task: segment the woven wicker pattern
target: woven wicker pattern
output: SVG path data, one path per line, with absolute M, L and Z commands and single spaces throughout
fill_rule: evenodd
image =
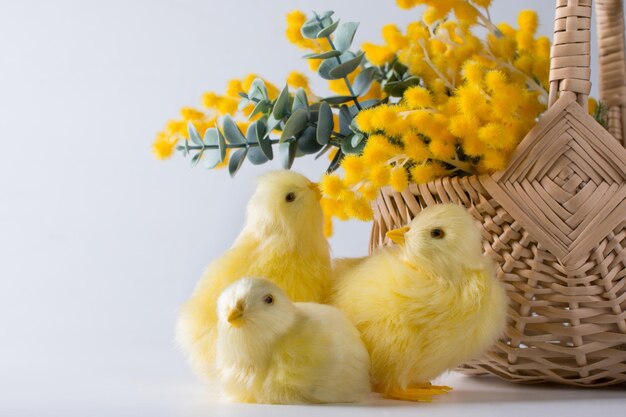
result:
M 626 147 L 626 141 L 624 129 L 626 128 L 626 70 L 624 28 L 624 12 L 622 0 L 597 0 L 595 9 L 598 28 L 598 34 L 599 56 L 601 73 L 599 78 L 600 82 L 600 95 L 602 99 L 609 107 L 609 131 Z
M 425 184 L 413 184 L 402 193 L 385 188 L 377 201 L 369 249 L 389 243 L 384 236 L 387 231 L 405 224 L 427 206 L 449 201 L 465 206 L 481 226 L 485 252 L 498 263 L 498 279 L 505 283 L 510 300 L 506 335 L 484 357 L 462 366 L 461 370 L 470 374 L 492 373 L 510 381 L 530 383 L 549 381 L 584 386 L 602 386 L 626 382 L 626 151 L 614 137 L 591 118 L 585 110 L 589 87 L 589 33 L 591 4 L 589 0 L 557 0 L 555 27 L 555 43 L 551 68 L 551 106 L 519 146 L 505 171 L 489 176 L 442 179 Z M 604 1 L 613 4 L 622 2 Z

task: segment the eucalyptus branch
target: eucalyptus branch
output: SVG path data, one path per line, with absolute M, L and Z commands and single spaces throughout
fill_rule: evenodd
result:
M 351 84 L 347 76 L 346 75 L 343 79 L 350 94 L 350 95 L 354 97 L 353 100 L 358 110 L 362 110 L 362 108 L 354 92 Z M 329 34 L 326 38 L 332 50 L 337 50 Z M 342 64 L 340 57 L 338 56 L 334 58 L 337 60 L 338 64 Z

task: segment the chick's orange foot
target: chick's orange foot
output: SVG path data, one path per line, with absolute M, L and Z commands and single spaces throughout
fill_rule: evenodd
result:
M 425 383 L 421 384 L 414 384 L 404 389 L 393 389 L 385 394 L 386 397 L 393 399 L 417 402 L 432 402 L 434 396 L 449 393 L 452 389 L 452 387 L 440 385 L 433 385 L 430 383 Z

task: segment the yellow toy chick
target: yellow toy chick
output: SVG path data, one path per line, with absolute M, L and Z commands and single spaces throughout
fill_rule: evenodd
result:
M 216 365 L 223 391 L 231 401 L 282 404 L 356 402 L 362 399 L 370 392 L 369 371 L 370 367 L 369 356 L 357 330 L 339 309 L 331 306 L 313 303 L 292 303 L 284 292 L 269 280 L 258 278 L 243 278 L 228 287 L 218 298 L 218 332 Z
M 372 363 L 372 382 L 375 390 L 391 398 L 415 401 L 431 401 L 433 396 L 450 391 L 451 387 L 431 385 L 430 381 L 463 362 L 478 356 L 491 346 L 503 332 L 506 319 L 507 299 L 503 285 L 496 279 L 492 262 L 482 254 L 481 236 L 470 215 L 462 207 L 452 204 L 440 204 L 425 209 L 405 227 L 390 231 L 386 235 L 398 245 L 381 249 L 337 279 L 334 302 L 358 328 L 369 352 Z
M 325 301 L 330 289 L 330 259 L 328 243 L 323 235 L 323 218 L 320 202 L 320 193 L 316 185 L 300 174 L 287 170 L 267 173 L 259 178 L 257 187 L 248 205 L 246 223 L 233 245 L 228 251 L 209 265 L 195 289 L 191 298 L 182 308 L 177 325 L 177 342 L 187 354 L 192 367 L 198 375 L 211 378 L 213 371 L 217 326 L 216 304 L 219 294 L 229 285 L 244 276 L 261 276 L 270 279 L 283 289 L 291 300 L 321 302 Z

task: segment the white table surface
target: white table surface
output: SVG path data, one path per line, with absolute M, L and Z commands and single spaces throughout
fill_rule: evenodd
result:
M 626 415 L 626 387 L 601 389 L 581 389 L 558 386 L 524 386 L 511 384 L 491 377 L 469 377 L 454 373 L 443 376 L 439 382 L 452 386 L 455 390 L 431 403 L 415 403 L 382 399 L 373 394 L 365 403 L 347 405 L 283 406 L 221 403 L 212 389 L 196 380 L 191 374 L 179 354 L 172 349 L 118 350 L 114 347 L 99 355 L 90 356 L 90 350 L 51 352 L 49 357 L 31 356 L 27 364 L 25 352 L 14 355 L 3 355 L 0 364 L 0 417 L 93 416 L 182 416 L 296 416 L 300 417 L 315 416 L 504 416 L 508 417 L 565 416 L 610 417 Z

